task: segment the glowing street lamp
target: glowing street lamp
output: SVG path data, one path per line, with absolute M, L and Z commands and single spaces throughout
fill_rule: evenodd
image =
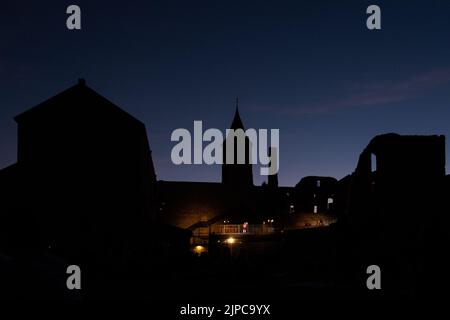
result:
M 230 245 L 230 261 L 232 261 L 233 249 L 232 251 L 233 247 L 233 243 L 234 244 L 236 240 L 232 237 L 230 237 L 224 241 L 226 242 L 226 243 Z
M 193 251 L 199 256 L 203 253 L 206 252 L 206 248 L 204 246 L 198 245 L 194 247 Z
M 231 245 L 235 243 L 236 240 L 232 237 L 230 237 L 224 241 L 226 242 L 226 243 Z

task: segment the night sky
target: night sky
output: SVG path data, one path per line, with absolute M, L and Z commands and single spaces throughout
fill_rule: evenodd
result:
M 0 169 L 16 161 L 16 124 L 13 117 L 74 84 L 82 76 L 88 85 L 146 124 L 158 178 L 165 180 L 220 181 L 220 166 L 176 166 L 171 164 L 170 151 L 175 143 L 170 141 L 170 133 L 177 128 L 193 129 L 193 120 L 202 120 L 205 128 L 218 128 L 224 131 L 233 120 L 235 96 L 239 96 L 241 115 L 246 128 L 280 128 L 280 185 L 293 186 L 306 175 L 321 175 L 341 178 L 354 170 L 360 153 L 374 135 L 390 132 L 405 134 L 443 134 L 450 138 L 450 1 L 317 1 L 248 0 L 116 1 L 6 1 L 0 4 Z M 82 31 L 69 31 L 66 27 L 66 7 L 71 4 L 80 5 L 82 12 Z M 377 3 L 382 9 L 382 30 L 370 31 L 366 28 L 366 7 Z M 255 177 L 255 183 L 260 184 L 264 178 Z

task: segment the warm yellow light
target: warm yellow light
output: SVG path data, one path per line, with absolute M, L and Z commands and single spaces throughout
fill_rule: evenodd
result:
M 229 244 L 231 244 L 235 243 L 235 239 L 232 237 L 229 238 L 225 241 Z
M 198 254 L 200 254 L 206 251 L 206 248 L 204 246 L 198 245 L 196 246 L 195 246 L 193 251 Z

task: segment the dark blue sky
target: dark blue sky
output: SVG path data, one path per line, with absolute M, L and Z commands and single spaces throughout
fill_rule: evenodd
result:
M 0 169 L 16 161 L 16 126 L 14 116 L 74 84 L 79 77 L 86 78 L 87 84 L 146 124 L 159 180 L 220 181 L 220 166 L 175 166 L 170 163 L 171 131 L 181 127 L 191 129 L 195 120 L 203 120 L 205 127 L 228 128 L 234 115 L 234 97 L 239 95 L 241 115 L 247 128 L 280 128 L 280 168 L 279 177 L 281 185 L 294 185 L 305 175 L 327 175 L 340 178 L 353 171 L 360 153 L 374 135 L 389 132 L 408 134 L 450 134 L 450 1 L 283 1 L 263 0 L 102 1 L 2 1 L 0 14 Z M 70 31 L 65 28 L 66 6 L 77 3 L 82 9 L 82 31 Z M 366 7 L 376 3 L 382 8 L 382 31 L 366 30 Z M 263 180 L 258 177 L 254 180 L 259 184 Z

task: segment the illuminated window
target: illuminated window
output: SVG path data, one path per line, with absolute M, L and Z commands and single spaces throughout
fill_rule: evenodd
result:
M 330 197 L 330 198 L 327 199 L 327 210 L 329 210 L 331 205 L 334 203 L 334 199 Z
M 314 212 L 315 214 L 318 213 L 318 208 L 316 204 L 314 207 Z
M 316 183 L 317 188 L 320 188 L 321 184 L 321 181 L 319 180 L 317 180 Z
M 377 169 L 377 159 L 375 154 L 371 154 L 371 172 L 375 172 Z

